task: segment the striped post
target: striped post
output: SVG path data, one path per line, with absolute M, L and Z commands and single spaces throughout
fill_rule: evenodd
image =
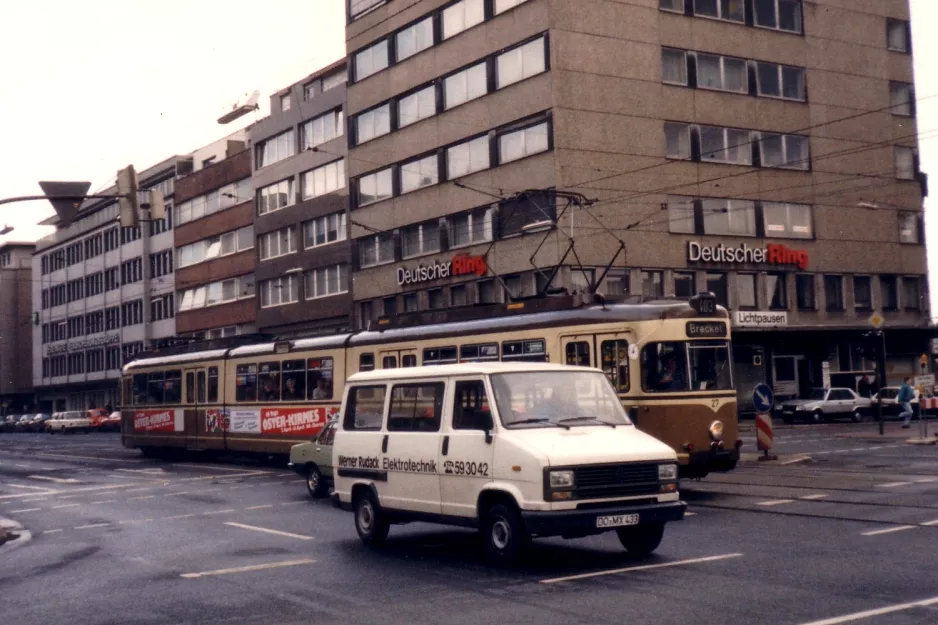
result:
M 756 415 L 757 437 L 757 449 L 763 451 L 766 457 L 773 446 L 773 432 L 771 418 L 771 414 L 761 413 Z

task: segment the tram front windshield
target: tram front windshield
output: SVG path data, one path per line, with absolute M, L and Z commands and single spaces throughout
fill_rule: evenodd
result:
M 642 383 L 644 391 L 655 393 L 733 390 L 733 384 L 729 345 L 726 341 L 674 341 L 649 343 L 642 349 Z

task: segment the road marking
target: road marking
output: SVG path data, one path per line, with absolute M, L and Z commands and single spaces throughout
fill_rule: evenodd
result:
M 26 464 L 15 464 L 16 467 L 21 467 L 25 468 L 29 466 Z
M 305 535 L 287 532 L 255 526 L 232 522 L 225 522 L 226 525 L 265 533 L 304 540 L 313 540 L 313 537 Z
M 9 484 L 10 487 L 15 488 L 33 490 L 37 490 L 46 491 L 42 494 L 48 494 L 56 492 L 56 491 L 43 487 L 24 485 L 13 484 Z M 28 496 L 26 495 L 19 495 L 22 496 Z
M 785 504 L 791 503 L 796 500 L 790 499 L 782 499 L 780 500 L 772 500 L 759 502 L 755 505 L 767 507 Z
M 901 481 L 899 482 L 894 482 L 874 485 L 877 487 L 884 488 L 890 488 L 908 485 L 913 484 L 913 482 L 907 481 Z
M 135 497 L 127 499 L 127 501 L 145 500 L 150 499 L 155 497 L 155 495 L 147 495 L 149 496 L 145 496 Z
M 698 513 L 692 512 L 685 512 L 685 516 L 696 516 L 697 514 Z
M 261 505 L 249 507 L 245 508 L 245 510 L 255 510 L 260 509 L 271 508 L 273 507 L 272 503 L 267 505 Z M 692 514 L 694 513 L 690 513 L 688 514 Z
M 926 526 L 934 526 L 938 525 L 938 520 L 932 520 L 934 521 L 930 521 L 921 523 L 921 525 Z
M 199 515 L 196 513 L 190 513 L 186 514 L 164 517 L 158 520 L 172 520 L 176 519 L 191 518 Z
M 41 493 L 28 493 L 5 495 L 0 495 L 0 500 L 30 497 L 55 495 L 80 492 L 86 492 L 117 489 L 135 485 L 120 484 L 122 485 L 95 486 L 78 488 L 74 488 L 67 490 L 55 490 L 37 487 L 10 485 L 12 487 L 27 488 L 46 491 Z
M 636 571 L 673 567 L 685 565 L 717 561 L 731 558 L 742 557 L 743 553 L 733 553 L 729 554 L 692 559 L 649 565 L 645 565 L 581 574 L 563 577 L 540 580 L 540 583 L 548 584 L 566 581 L 571 581 L 596 577 Z
M 89 456 L 85 456 L 65 454 L 41 453 L 37 453 L 36 456 L 60 458 L 68 458 L 88 460 L 93 460 L 105 462 L 128 462 L 133 463 L 142 462 L 142 459 L 112 458 Z
M 221 514 L 234 512 L 234 509 L 223 509 L 225 510 L 212 511 L 201 513 L 202 516 Z
M 177 492 L 164 494 L 162 496 L 166 497 L 171 496 L 175 496 L 189 494 L 191 493 L 188 491 L 179 491 L 181 492 Z
M 136 492 L 141 492 L 148 491 L 153 489 L 153 487 L 143 487 L 139 488 L 136 488 L 128 489 L 123 492 L 127 493 Z
M 873 536 L 885 534 L 892 533 L 914 529 L 919 526 L 913 525 L 905 525 L 901 526 L 884 529 L 864 532 L 860 535 L 867 536 Z
M 64 500 L 78 498 L 85 496 L 81 494 L 76 494 L 78 495 L 72 495 L 62 496 L 58 497 L 58 500 Z
M 102 500 L 98 501 L 90 502 L 90 505 L 113 503 L 117 501 L 118 500 Z
M 27 478 L 49 481 L 57 483 L 68 484 L 73 484 L 80 483 L 80 481 L 72 478 L 58 478 L 47 476 L 31 475 Z
M 264 472 L 258 472 L 253 472 L 243 473 L 231 475 L 209 475 L 197 477 L 182 478 L 177 481 L 183 482 L 192 481 L 207 480 L 230 479 L 241 477 L 249 477 L 262 474 Z
M 270 569 L 308 564 L 312 564 L 316 561 L 308 558 L 304 560 L 296 560 L 254 565 L 194 573 L 189 573 L 181 574 L 181 577 L 191 579 L 207 576 L 213 576 Z
M 87 524 L 89 525 L 76 526 L 74 529 L 78 530 L 96 528 L 108 526 L 110 525 L 110 523 L 106 523 Z
M 903 611 L 919 607 L 927 607 L 938 604 L 938 596 L 933 598 L 900 604 L 896 604 L 884 607 L 826 619 L 803 624 L 804 625 L 838 625 L 882 615 Z
M 46 530 L 42 532 L 40 533 L 44 535 L 49 534 L 62 532 L 62 529 L 54 529 L 50 530 Z
M 854 449 L 848 450 L 851 452 L 860 452 L 867 451 L 870 449 L 866 448 L 856 448 L 858 449 Z
M 915 483 L 931 483 L 938 482 L 938 478 L 933 477 L 931 478 L 926 478 L 915 480 Z
M 25 509 L 15 510 L 10 511 L 10 514 L 23 513 L 32 512 L 41 510 L 41 508 L 29 508 Z
M 284 506 L 295 505 L 299 505 L 307 503 L 305 500 L 301 500 L 303 501 L 295 501 L 282 503 L 279 505 Z
M 127 524 L 144 523 L 149 522 L 153 520 L 151 517 L 147 519 L 125 520 L 120 521 L 117 523 L 122 524 Z
M 810 494 L 812 495 L 807 495 L 799 497 L 799 499 L 804 500 L 817 500 L 826 498 L 830 495 L 826 494 Z
M 73 503 L 71 504 L 65 504 L 51 507 L 53 508 L 51 509 L 59 509 L 63 508 L 76 507 L 81 505 L 78 503 Z

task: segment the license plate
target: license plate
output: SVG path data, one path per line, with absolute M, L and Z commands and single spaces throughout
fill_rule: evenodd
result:
M 596 528 L 605 528 L 638 525 L 639 523 L 639 514 L 627 514 L 625 515 L 621 515 L 601 516 L 596 518 Z

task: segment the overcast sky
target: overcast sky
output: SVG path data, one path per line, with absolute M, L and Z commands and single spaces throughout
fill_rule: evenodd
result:
M 140 171 L 174 154 L 186 154 L 253 122 L 252 115 L 224 127 L 214 121 L 239 98 L 257 88 L 261 94 L 259 117 L 268 114 L 268 95 L 344 56 L 344 0 L 266 0 L 260 3 L 237 0 L 166 0 L 146 3 L 126 0 L 31 0 L 27 2 L 4 2 L 0 29 L 0 122 L 7 148 L 0 174 L 0 198 L 41 193 L 37 180 L 89 180 L 93 190 L 112 184 L 116 170 L 132 162 Z M 920 99 L 938 94 L 938 66 L 928 67 L 928 60 L 938 58 L 938 0 L 911 0 L 919 134 L 938 130 L 938 98 Z M 4 206 L 0 222 L 16 229 L 0 241 L 31 241 L 51 231 L 35 225 L 54 212 L 46 201 Z M 931 135 L 921 142 L 922 169 L 931 175 L 932 194 L 938 194 L 938 137 Z M 930 259 L 932 310 L 938 310 L 938 286 L 935 282 L 938 257 Z M 938 242 L 938 219 L 926 220 L 929 243 Z

